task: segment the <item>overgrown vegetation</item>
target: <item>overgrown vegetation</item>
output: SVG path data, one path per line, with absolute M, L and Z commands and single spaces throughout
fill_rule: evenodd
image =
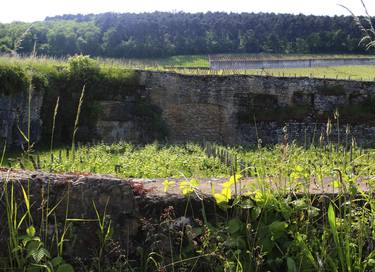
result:
M 182 147 L 153 145 L 142 148 L 137 148 L 128 144 L 100 145 L 91 147 L 83 146 L 77 149 L 75 159 L 66 157 L 65 151 L 41 154 L 39 159 L 43 169 L 57 172 L 61 171 L 111 173 L 121 176 L 156 177 L 191 176 L 178 183 L 166 180 L 164 184 L 166 192 L 170 186 L 177 186 L 186 199 L 187 208 L 195 196 L 201 197 L 199 176 L 220 176 L 232 171 L 232 176 L 219 189 L 213 182 L 212 191 L 216 204 L 216 210 L 210 210 L 202 203 L 201 212 L 187 210 L 181 215 L 171 207 L 164 212 L 160 219 L 148 218 L 142 221 L 141 247 L 134 254 L 127 257 L 103 258 L 106 252 L 112 252 L 110 246 L 110 214 L 100 214 L 94 203 L 98 223 L 99 255 L 94 257 L 92 267 L 89 260 L 76 266 L 77 270 L 93 267 L 95 271 L 204 271 L 371 271 L 375 268 L 374 182 L 375 168 L 375 150 L 362 150 L 356 146 L 355 141 L 344 138 L 340 144 L 333 144 L 331 132 L 327 127 L 326 140 L 321 140 L 318 146 L 302 147 L 286 142 L 271 148 L 259 146 L 252 150 L 247 150 L 242 147 L 230 148 L 207 144 L 205 148 L 190 144 Z M 46 233 L 33 230 L 28 219 L 38 209 L 28 200 L 26 187 L 22 198 L 17 198 L 17 204 L 5 204 L 10 207 L 26 207 L 25 213 L 14 214 L 6 209 L 11 216 L 6 219 L 11 225 L 27 226 L 27 236 L 20 239 L 36 240 L 36 249 L 42 251 L 40 259 L 30 259 L 29 264 L 41 271 L 46 271 L 46 267 L 55 262 L 46 251 L 42 250 L 47 243 L 35 237 Z M 332 195 L 315 195 L 310 192 L 311 183 Z M 241 179 L 251 177 L 253 182 L 240 189 Z M 46 215 L 53 215 L 54 208 L 49 206 Z M 24 158 L 23 166 L 33 167 Z M 22 227 L 13 230 L 16 235 L 21 231 Z M 74 265 L 78 261 L 73 258 L 68 261 Z M 70 224 L 82 219 L 70 219 Z M 9 186 L 4 192 L 12 193 Z M 64 248 L 69 248 L 69 243 L 65 243 Z M 10 194 L 9 199 L 16 201 Z M 14 243 L 17 248 L 17 237 Z M 12 257 L 11 262 L 18 260 Z
M 249 177 L 255 175 L 254 169 L 268 167 L 267 175 L 276 176 L 283 172 L 282 176 L 286 175 L 298 165 L 302 167 L 301 171 L 308 173 L 312 176 L 322 175 L 330 177 L 333 168 L 337 168 L 337 165 L 347 165 L 355 156 L 357 165 L 368 165 L 368 175 L 375 174 L 374 170 L 375 162 L 374 149 L 366 150 L 365 154 L 358 148 L 351 148 L 351 138 L 344 137 L 345 147 L 341 147 L 335 152 L 331 151 L 339 147 L 326 145 L 325 135 L 315 135 L 315 145 L 324 139 L 321 147 L 312 145 L 307 147 L 292 145 L 288 146 L 288 159 L 284 159 L 283 146 L 279 145 L 257 148 L 215 146 L 215 150 L 208 151 L 203 147 L 196 144 L 177 145 L 153 144 L 142 146 L 136 146 L 128 143 L 87 145 L 79 145 L 76 149 L 76 154 L 74 158 L 71 153 L 71 148 L 63 149 L 55 149 L 51 155 L 50 151 L 33 153 L 34 160 L 39 162 L 39 166 L 25 162 L 12 164 L 17 161 L 16 157 L 8 158 L 3 164 L 18 168 L 22 166 L 31 169 L 36 167 L 43 170 L 61 173 L 65 172 L 114 174 L 123 177 L 151 178 L 186 177 L 195 177 L 199 178 L 208 177 L 225 177 L 234 171 L 232 164 L 235 157 L 238 161 L 236 171 L 238 172 L 246 168 L 250 167 L 247 172 Z M 240 164 L 239 162 L 246 163 L 246 167 Z
M 288 142 L 287 128 L 284 132 L 284 143 L 270 147 L 263 147 L 259 138 L 258 146 L 252 148 L 219 146 L 208 143 L 204 146 L 189 144 L 178 146 L 156 144 L 136 146 L 127 143 L 86 145 L 76 143 L 73 136 L 72 147 L 67 149 L 52 149 L 46 152 L 35 151 L 31 148 L 19 156 L 9 156 L 0 163 L 16 168 L 26 168 L 60 173 L 71 172 L 80 174 L 97 173 L 114 174 L 121 177 L 182 178 L 178 183 L 167 179 L 164 183 L 166 193 L 173 184 L 186 196 L 186 208 L 182 215 L 171 207 L 165 210 L 160 218 L 146 218 L 141 221 L 139 247 L 131 254 L 125 254 L 112 239 L 113 228 L 111 216 L 106 210 L 109 200 L 101 212 L 93 201 L 94 218 L 69 218 L 69 193 L 53 204 L 49 202 L 49 191 L 42 191 L 42 203 L 31 202 L 28 183 L 15 184 L 3 181 L 1 189 L 4 208 L 1 218 L 0 234 L 8 233 L 7 252 L 1 254 L 0 268 L 24 271 L 155 271 L 372 271 L 375 267 L 374 192 L 375 152 L 372 148 L 364 150 L 358 147 L 348 128 L 344 135 L 334 135 L 329 120 L 325 133 L 315 136 L 315 141 L 301 146 Z M 70 99 L 74 102 L 71 123 L 75 132 L 85 108 L 87 80 L 95 80 L 102 71 L 93 60 L 80 56 L 70 59 L 69 65 L 55 70 L 54 85 L 63 82 L 68 89 L 67 79 L 75 87 L 81 86 Z M 74 252 L 74 245 L 69 238 L 76 222 L 97 221 L 98 248 L 94 250 L 95 254 L 85 260 L 78 259 L 67 252 Z M 200 183 L 202 177 L 220 177 L 231 176 L 220 188 L 211 182 L 211 193 L 215 201 L 215 210 L 207 209 L 202 198 L 200 211 L 189 212 L 190 203 L 195 198 L 201 199 Z M 59 122 L 57 107 L 63 104 L 52 100 L 51 123 Z M 51 77 L 39 77 L 38 83 L 48 91 Z M 60 209 L 66 209 L 65 217 L 56 218 L 57 205 Z M 312 183 L 318 192 L 324 191 L 327 195 L 313 194 L 310 190 Z M 238 187 L 244 179 L 252 179 L 246 187 Z M 336 111 L 333 119 L 339 127 L 339 115 Z M 336 88 L 326 91 L 328 95 L 336 92 Z M 60 91 L 58 98 L 67 94 Z M 54 135 L 55 125 L 50 131 Z
M 107 210 L 110 201 L 109 197 L 101 210 L 91 198 L 94 218 L 69 218 L 69 190 L 63 195 L 50 191 L 49 184 L 39 192 L 33 191 L 34 196 L 40 192 L 40 202 L 32 201 L 29 181 L 11 182 L 5 177 L 0 186 L 0 246 L 0 270 L 37 272 L 106 271 L 174 271 L 289 271 L 373 271 L 375 267 L 375 150 L 358 148 L 348 126 L 344 135 L 332 134 L 332 122 L 328 120 L 325 133 L 311 136 L 320 138 L 301 146 L 288 142 L 288 130 L 284 128 L 284 143 L 270 147 L 264 147 L 260 138 L 256 147 L 226 147 L 208 143 L 203 146 L 188 144 L 178 146 L 155 144 L 143 146 L 135 146 L 127 143 L 88 145 L 77 144 L 75 138 L 80 123 L 89 127 L 101 110 L 91 101 L 134 92 L 134 73 L 116 66 L 101 65 L 86 56 L 75 56 L 66 63 L 47 60 L 48 65 L 39 65 L 29 58 L 26 69 L 17 62 L 0 67 L 0 95 L 14 95 L 27 90 L 30 102 L 32 89 L 46 92 L 47 105 L 42 113 L 52 118 L 46 129 L 51 135 L 50 150 L 46 152 L 34 151 L 30 135 L 30 116 L 27 131 L 19 130 L 29 146 L 22 154 L 5 158 L 6 148 L 3 149 L 0 166 L 62 172 L 115 174 L 121 177 L 178 177 L 183 179 L 177 183 L 168 179 L 163 182 L 165 193 L 172 186 L 177 186 L 187 200 L 183 215 L 170 206 L 159 218 L 145 218 L 140 221 L 140 238 L 136 251 L 129 255 L 112 240 L 114 224 Z M 74 223 L 95 222 L 98 242 L 94 255 L 83 261 L 74 257 L 74 239 L 84 239 L 83 235 L 74 237 Z M 49 19 L 50 25 L 71 32 L 77 24 L 95 30 L 95 16 L 68 17 Z M 262 50 L 275 51 L 302 50 L 310 44 L 302 40 L 280 42 L 273 32 L 262 44 Z M 220 189 L 212 182 L 210 186 L 215 206 L 212 210 L 205 206 L 200 178 L 230 176 Z M 53 149 L 54 135 L 72 135 L 70 149 Z M 238 33 L 241 51 L 255 50 L 250 42 L 254 37 L 254 33 Z M 119 43 L 123 48 L 114 48 L 114 54 L 122 54 L 121 49 L 135 49 L 135 39 L 131 36 Z M 205 33 L 209 46 L 207 50 L 227 50 L 219 47 L 214 31 Z M 47 38 L 73 50 L 65 36 L 55 36 L 53 30 Z M 323 95 L 339 95 L 343 93 L 339 85 L 319 90 Z M 3 38 L 1 50 L 12 51 L 17 41 Z M 342 44 L 342 32 L 323 32 L 325 38 L 335 37 Z M 373 115 L 372 101 L 365 101 L 363 105 L 367 117 Z M 109 45 L 119 29 L 109 29 L 105 34 Z M 39 34 L 27 31 L 23 34 L 26 45 Z M 306 37 L 312 44 L 318 44 L 320 36 L 313 33 Z M 86 50 L 93 50 L 82 37 L 76 41 Z M 245 15 L 247 19 L 253 17 L 260 19 L 282 15 Z M 65 48 L 53 48 L 55 55 L 65 54 Z M 201 207 L 194 211 L 191 204 L 195 198 Z M 230 47 L 230 36 L 223 34 L 225 45 Z M 145 112 L 147 100 L 142 102 L 138 112 Z M 339 114 L 336 110 L 333 120 L 339 128 Z M 51 194 L 57 194 L 57 203 L 51 203 Z M 145 115 L 153 120 L 155 109 Z M 311 185 L 317 188 L 318 195 L 310 191 Z M 293 114 L 303 113 L 303 109 L 295 108 Z M 8 26 L 23 28 L 23 24 L 16 23 Z M 249 180 L 246 187 L 240 187 L 245 178 Z M 59 114 L 58 108 L 63 107 L 66 115 Z M 45 44 L 40 50 L 53 50 Z M 261 96 L 253 99 L 263 101 L 267 97 Z M 112 14 L 98 16 L 103 20 Z M 316 17 L 301 17 L 307 21 Z M 63 215 L 57 216 L 57 210 L 63 211 Z M 166 47 L 174 44 L 165 40 Z M 78 20 L 65 22 L 59 19 Z M 86 37 L 96 37 L 95 32 Z M 275 115 L 284 113 L 270 111 Z M 347 109 L 344 114 L 353 114 Z M 2 167 L 0 171 L 11 171 Z M 283 16 L 286 22 L 290 16 Z M 159 51 L 150 51 L 157 55 Z M 61 130 L 57 130 L 57 121 Z M 87 100 L 92 103 L 84 105 Z

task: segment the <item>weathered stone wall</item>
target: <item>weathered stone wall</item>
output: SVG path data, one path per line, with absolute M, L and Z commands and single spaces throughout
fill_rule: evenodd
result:
M 100 247 L 99 236 L 99 224 L 95 208 L 101 217 L 105 216 L 106 227 L 111 222 L 113 249 L 117 248 L 128 256 L 135 255 L 138 246 L 143 247 L 147 245 L 147 240 L 143 232 L 145 220 L 157 222 L 166 208 L 173 206 L 178 217 L 191 216 L 190 210 L 186 213 L 186 197 L 180 194 L 168 194 L 162 193 L 162 181 L 147 188 L 147 180 L 138 181 L 130 179 L 124 180 L 110 176 L 101 175 L 55 174 L 17 170 L 9 170 L 2 168 L 0 172 L 0 220 L 1 227 L 0 232 L 0 259 L 8 254 L 7 246 L 9 235 L 7 227 L 6 197 L 11 198 L 13 186 L 14 199 L 18 206 L 18 215 L 22 216 L 26 211 L 26 207 L 22 187 L 28 192 L 32 219 L 37 230 L 37 235 L 41 237 L 40 226 L 42 218 L 47 225 L 48 236 L 51 240 L 56 231 L 61 235 L 64 231 L 64 224 L 69 225 L 64 246 L 64 255 L 76 258 L 86 258 L 96 256 L 97 251 Z M 190 202 L 191 208 L 197 211 L 202 203 L 199 199 L 192 196 Z M 19 235 L 26 234 L 25 223 L 19 230 Z M 211 198 L 206 198 L 206 206 L 215 205 Z M 48 209 L 51 213 L 50 217 L 46 218 L 44 212 Z M 47 247 L 55 242 L 48 239 Z M 158 187 L 159 191 L 153 192 L 154 185 Z M 207 210 L 207 215 L 211 216 L 210 210 L 214 209 Z M 57 253 L 53 251 L 52 255 Z M 55 247 L 51 247 L 52 251 Z
M 28 126 L 28 120 L 29 116 L 28 109 L 29 109 L 28 94 L 17 94 L 8 96 L 0 95 L 0 146 L 6 141 L 8 145 L 19 145 L 25 141 L 19 131 L 22 130 L 27 136 Z M 31 98 L 30 109 L 30 116 L 31 140 L 35 142 L 39 141 L 41 137 L 42 125 L 40 114 L 43 101 L 43 93 L 39 92 L 33 92 Z
M 123 100 L 114 100 L 98 101 L 101 109 L 101 113 L 98 117 L 96 132 L 100 139 L 106 142 L 110 142 L 119 141 L 125 139 L 129 141 L 136 142 L 141 136 L 141 129 L 137 122 L 136 118 L 131 112 L 134 107 L 134 103 L 121 99 Z
M 367 82 L 303 78 L 290 78 L 251 76 L 195 76 L 157 72 L 142 71 L 139 84 L 144 85 L 150 96 L 152 103 L 158 106 L 162 111 L 162 116 L 166 123 L 169 130 L 169 140 L 177 142 L 195 140 L 202 141 L 207 140 L 230 144 L 253 144 L 257 142 L 257 134 L 265 144 L 281 142 L 283 136 L 282 127 L 287 126 L 290 140 L 296 139 L 301 142 L 313 140 L 317 141 L 324 130 L 327 119 L 338 108 L 340 113 L 341 135 L 345 135 L 345 124 L 351 124 L 351 132 L 361 144 L 375 144 L 375 111 L 371 108 L 375 107 L 375 82 Z M 333 134 L 337 133 L 336 123 L 333 121 Z M 338 138 L 332 134 L 332 139 Z
M 213 185 L 218 192 L 228 179 L 200 179 L 200 184 L 196 193 L 192 193 L 189 197 L 183 195 L 180 186 L 186 179 L 174 180 L 176 184 L 171 184 L 168 192 L 164 192 L 163 179 L 154 180 L 136 179 L 127 179 L 123 180 L 112 176 L 104 175 L 70 174 L 56 174 L 0 168 L 0 239 L 0 259 L 8 254 L 9 233 L 7 228 L 10 203 L 5 204 L 12 199 L 16 202 L 18 219 L 27 212 L 23 193 L 22 186 L 28 194 L 28 198 L 31 208 L 31 219 L 27 218 L 18 230 L 20 236 L 26 233 L 26 228 L 31 220 L 37 230 L 36 235 L 43 238 L 46 247 L 50 249 L 54 257 L 56 245 L 55 235 L 61 236 L 67 226 L 64 247 L 64 255 L 73 258 L 95 258 L 100 247 L 99 236 L 99 225 L 96 209 L 101 218 L 105 217 L 105 227 L 111 226 L 111 238 L 107 253 L 122 255 L 129 257 L 135 256 L 139 248 L 145 249 L 154 243 L 149 234 L 157 240 L 157 250 L 170 252 L 170 238 L 159 230 L 150 228 L 150 224 L 159 225 L 164 221 L 165 227 L 166 209 L 171 217 L 166 229 L 180 231 L 187 223 L 191 224 L 198 219 L 203 220 L 203 216 L 214 225 L 219 217 L 226 218 L 227 213 L 222 214 L 211 195 Z M 312 195 L 312 199 L 319 199 L 320 205 L 325 200 L 329 202 L 328 195 L 337 200 L 337 191 L 332 186 L 332 179 L 328 178 L 318 185 L 313 180 L 300 191 L 293 191 L 293 197 L 306 196 L 306 188 Z M 243 193 L 257 190 L 257 183 L 251 178 L 242 180 L 238 185 L 233 185 L 232 189 L 234 193 L 234 186 L 238 186 L 239 191 Z M 365 192 L 371 190 L 369 184 L 358 179 L 355 183 Z M 275 181 L 275 189 L 280 188 Z M 319 198 L 320 194 L 324 194 L 325 198 Z M 202 203 L 204 203 L 204 215 L 202 211 Z M 46 218 L 46 211 L 50 213 Z
M 138 85 L 133 92 L 120 92 L 115 96 L 102 97 L 94 101 L 85 100 L 85 103 L 96 103 L 98 111 L 95 129 L 87 130 L 82 126 L 77 133 L 86 135 L 81 139 L 88 140 L 93 138 L 107 142 L 119 141 L 146 142 L 167 137 L 170 142 L 203 141 L 213 141 L 226 144 L 256 144 L 259 137 L 264 144 L 280 143 L 284 136 L 282 128 L 287 126 L 289 139 L 308 143 L 317 142 L 322 132 L 324 132 L 328 117 L 338 108 L 340 115 L 340 134 L 344 140 L 346 123 L 351 125 L 349 139 L 353 134 L 361 145 L 375 145 L 375 82 L 366 82 L 324 79 L 251 76 L 240 75 L 234 76 L 197 76 L 151 71 L 137 71 Z M 23 141 L 17 127 L 27 132 L 27 95 L 0 96 L 0 139 L 14 145 Z M 43 92 L 34 92 L 31 102 L 31 134 L 33 143 L 41 139 L 42 123 L 51 122 L 52 116 L 48 114 L 41 118 L 41 110 L 43 106 Z M 338 131 L 334 120 L 331 139 L 337 139 Z M 57 120 L 56 131 L 64 132 Z M 59 110 L 65 110 L 63 105 Z

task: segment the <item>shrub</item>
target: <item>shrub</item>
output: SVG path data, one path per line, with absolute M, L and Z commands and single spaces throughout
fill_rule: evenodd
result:
M 68 67 L 69 73 L 72 78 L 78 79 L 82 79 L 86 81 L 93 78 L 94 77 L 100 72 L 100 68 L 97 62 L 89 57 L 89 56 L 80 55 L 76 55 L 74 56 L 69 58 L 68 61 Z
M 30 81 L 25 72 L 22 68 L 16 65 L 0 65 L 0 94 L 3 95 L 10 95 L 20 93 L 26 91 L 30 82 Z

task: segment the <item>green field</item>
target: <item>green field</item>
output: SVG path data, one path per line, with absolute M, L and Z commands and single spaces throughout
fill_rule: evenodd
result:
M 263 61 L 272 60 L 304 60 L 315 59 L 313 60 L 320 59 L 336 59 L 338 58 L 343 59 L 360 58 L 358 59 L 365 58 L 375 58 L 375 55 L 364 55 L 336 54 L 273 54 L 261 53 L 259 54 L 220 54 L 210 55 L 210 58 L 214 60 L 244 60 L 248 61 L 252 60 L 254 61 L 265 60 Z
M 328 78 L 332 78 L 356 80 L 366 80 L 371 81 L 375 80 L 375 66 L 361 66 L 339 66 L 325 67 L 303 68 L 287 68 L 269 69 L 259 70 L 261 69 L 253 70 L 248 70 L 244 72 L 247 74 L 265 75 L 272 76 L 300 77 Z
M 170 68 L 174 67 L 179 68 L 209 68 L 209 63 L 208 56 L 204 55 L 186 55 L 184 56 L 175 56 L 163 58 L 147 59 L 105 59 L 99 58 L 99 62 L 112 65 L 118 65 L 127 67 L 140 68 L 157 69 Z

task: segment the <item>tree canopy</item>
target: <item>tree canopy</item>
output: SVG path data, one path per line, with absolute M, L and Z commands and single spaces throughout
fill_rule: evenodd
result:
M 195 13 L 182 13 L 155 12 L 138 14 L 128 13 L 106 13 L 95 15 L 66 15 L 47 18 L 43 21 L 31 24 L 19 22 L 7 24 L 0 24 L 0 52 L 4 53 L 11 52 L 16 46 L 18 54 L 28 54 L 33 52 L 34 44 L 38 54 L 58 57 L 72 55 L 81 53 L 93 56 L 120 58 L 147 58 L 194 54 L 239 53 L 316 53 L 322 54 L 329 53 L 364 53 L 365 49 L 358 47 L 358 43 L 361 38 L 361 33 L 350 16 L 313 16 L 265 13 L 225 13 L 221 12 Z

